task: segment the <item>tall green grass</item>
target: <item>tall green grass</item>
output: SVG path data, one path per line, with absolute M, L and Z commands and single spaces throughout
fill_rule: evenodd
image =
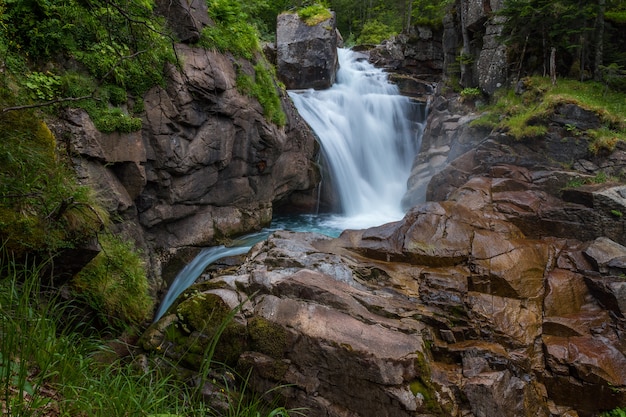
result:
M 160 367 L 149 364 L 167 362 L 166 356 L 148 355 L 139 352 L 123 357 L 115 355 L 93 329 L 82 329 L 78 318 L 68 319 L 67 315 L 76 314 L 70 302 L 60 299 L 58 290 L 44 286 L 40 277 L 43 266 L 27 262 L 16 262 L 0 247 L 0 407 L 2 415 L 8 417 L 29 417 L 50 415 L 102 417 L 121 416 L 224 416 L 224 408 L 217 408 L 202 396 L 202 385 L 209 380 L 209 369 L 214 380 L 218 365 L 211 360 L 217 342 L 212 342 L 207 350 L 200 383 L 189 385 L 177 378 L 170 371 L 176 364 Z M 224 397 L 229 399 L 226 415 L 230 417 L 287 417 L 299 412 L 275 406 L 268 407 L 262 397 L 248 394 L 247 378 L 233 378 L 222 384 Z

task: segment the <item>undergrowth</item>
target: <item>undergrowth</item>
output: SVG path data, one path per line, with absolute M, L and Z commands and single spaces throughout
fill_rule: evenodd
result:
M 153 86 L 164 84 L 164 67 L 167 62 L 174 62 L 173 37 L 165 28 L 163 19 L 153 14 L 154 3 L 150 0 L 134 0 L 122 2 L 115 0 L 98 0 L 88 3 L 77 0 L 69 0 L 61 2 L 44 2 L 6 1 L 0 7 L 0 52 L 3 56 L 1 89 L 15 96 L 17 106 L 40 105 L 53 113 L 59 106 L 68 104 L 85 109 L 94 121 L 97 128 L 104 132 L 121 131 L 125 133 L 141 129 L 141 119 L 137 116 L 135 104 L 144 92 Z M 12 106 L 2 103 L 3 110 Z
M 99 203 L 90 188 L 77 184 L 73 173 L 56 152 L 56 141 L 46 124 L 32 111 L 24 110 L 17 112 L 0 113 L 0 196 L 0 236 L 3 236 L 5 248 L 18 257 L 30 252 L 45 254 L 52 254 L 64 249 L 74 247 L 88 239 L 108 223 L 108 215 Z
M 618 141 L 626 140 L 626 94 L 607 89 L 603 84 L 589 81 L 583 82 L 567 79 L 559 79 L 557 85 L 552 85 L 548 77 L 531 77 L 524 80 L 524 92 L 518 95 L 511 89 L 505 89 L 496 93 L 491 104 L 481 109 L 484 114 L 473 122 L 473 126 L 480 126 L 505 131 L 517 140 L 541 137 L 547 132 L 549 118 L 558 106 L 564 104 L 574 104 L 597 115 L 601 123 L 601 128 L 588 130 L 584 133 L 591 139 L 590 150 L 596 154 L 601 148 L 611 150 Z
M 75 328 L 67 319 L 75 313 L 70 302 L 62 300 L 57 290 L 43 285 L 40 276 L 44 266 L 31 262 L 16 262 L 2 249 L 2 263 L 0 267 L 0 409 L 5 417 L 68 416 L 108 417 L 113 416 L 172 416 L 288 417 L 292 415 L 303 415 L 297 410 L 288 410 L 275 404 L 270 406 L 260 397 L 246 392 L 249 375 L 232 378 L 229 383 L 208 380 L 209 369 L 218 369 L 219 365 L 211 360 L 215 343 L 206 352 L 202 376 L 204 382 L 213 382 L 219 385 L 225 397 L 230 399 L 226 414 L 201 395 L 202 384 L 191 386 L 176 378 L 166 367 L 150 366 L 155 363 L 167 363 L 168 359 L 161 353 L 151 353 L 148 358 L 129 347 L 128 356 L 116 355 L 95 329 Z

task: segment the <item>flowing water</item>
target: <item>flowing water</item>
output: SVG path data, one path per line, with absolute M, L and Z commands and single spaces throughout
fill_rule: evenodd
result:
M 322 221 L 341 229 L 353 228 L 360 229 L 379 225 L 401 219 L 404 214 L 401 204 L 412 163 L 420 145 L 421 131 L 413 122 L 416 105 L 411 103 L 408 97 L 400 95 L 396 86 L 388 82 L 387 74 L 363 59 L 363 55 L 346 49 L 339 49 L 339 69 L 336 82 L 330 89 L 319 91 L 312 90 L 289 93 L 300 114 L 317 134 L 335 186 L 341 202 L 341 214 Z
M 362 55 L 346 49 L 338 49 L 340 69 L 335 84 L 327 90 L 290 91 L 289 94 L 301 115 L 316 133 L 340 200 L 341 209 L 339 214 L 309 215 L 292 218 L 275 219 L 271 227 L 262 232 L 246 236 L 229 247 L 220 246 L 203 249 L 193 261 L 182 270 L 174 280 L 161 304 L 155 318 L 156 322 L 179 295 L 195 281 L 209 264 L 225 257 L 244 254 L 256 243 L 264 239 L 274 230 L 315 231 L 336 237 L 343 229 L 362 229 L 402 219 L 404 213 L 401 204 L 413 160 L 419 148 L 422 129 L 421 123 L 425 118 L 422 107 L 412 103 L 408 98 L 400 95 L 396 86 L 389 83 L 385 72 L 372 66 Z

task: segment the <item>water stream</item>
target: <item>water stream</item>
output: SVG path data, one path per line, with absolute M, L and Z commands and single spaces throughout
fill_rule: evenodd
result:
M 409 98 L 400 95 L 396 86 L 388 82 L 386 73 L 370 64 L 361 54 L 345 49 L 338 49 L 340 68 L 335 83 L 329 90 L 290 91 L 289 94 L 301 115 L 315 131 L 319 141 L 340 200 L 341 208 L 340 213 L 331 215 L 303 216 L 297 219 L 275 219 L 270 229 L 244 237 L 229 247 L 220 246 L 203 249 L 175 278 L 161 304 L 155 317 L 155 321 L 161 317 L 178 296 L 196 280 L 208 265 L 222 258 L 246 253 L 254 244 L 266 238 L 272 230 L 282 229 L 315 231 L 334 236 L 344 229 L 362 229 L 401 219 L 404 214 L 401 204 L 413 160 L 419 149 L 422 129 L 421 123 L 425 120 L 422 107 L 412 103 Z
M 411 103 L 409 98 L 401 95 L 395 85 L 388 82 L 387 74 L 369 63 L 362 54 L 346 49 L 338 49 L 340 68 L 335 83 L 330 89 L 319 91 L 309 90 L 289 93 L 300 114 L 317 134 L 335 186 L 341 201 L 341 213 L 323 221 L 341 229 L 360 229 L 379 225 L 402 218 L 404 214 L 401 204 L 413 160 L 420 146 L 421 130 L 415 126 L 413 113 L 417 105 Z

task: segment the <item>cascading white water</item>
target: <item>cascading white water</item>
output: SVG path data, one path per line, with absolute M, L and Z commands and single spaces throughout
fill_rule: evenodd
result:
M 362 55 L 347 49 L 338 49 L 340 69 L 338 70 L 336 83 L 329 89 L 320 91 L 313 90 L 288 92 L 300 114 L 317 134 L 330 169 L 333 183 L 337 187 L 342 207 L 342 215 L 332 217 L 332 223 L 338 228 L 366 228 L 401 219 L 404 214 L 401 204 L 413 160 L 419 148 L 419 135 L 415 133 L 410 116 L 412 105 L 407 97 L 400 95 L 396 86 L 388 82 L 387 74 L 367 62 Z
M 328 90 L 319 91 L 289 92 L 299 112 L 317 134 L 330 169 L 333 183 L 337 185 L 343 213 L 313 224 L 309 216 L 305 227 L 288 224 L 290 230 L 316 230 L 331 234 L 347 228 L 366 228 L 401 219 L 404 214 L 401 205 L 412 163 L 420 145 L 421 129 L 416 129 L 412 116 L 413 106 L 408 98 L 400 95 L 396 86 L 389 83 L 385 72 L 372 66 L 357 53 L 346 49 L 339 49 L 339 69 L 336 83 Z M 266 237 L 271 231 L 288 223 L 275 223 L 274 228 L 242 238 L 231 247 L 219 246 L 205 249 L 177 275 L 161 304 L 155 318 L 155 322 L 162 316 L 179 295 L 195 281 L 209 264 L 225 257 L 246 253 L 252 245 Z

